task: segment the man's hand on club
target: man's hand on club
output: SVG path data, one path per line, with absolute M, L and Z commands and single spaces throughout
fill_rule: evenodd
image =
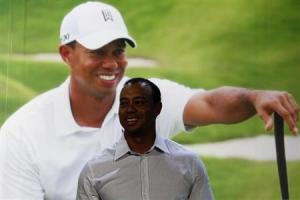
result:
M 292 95 L 286 92 L 272 91 L 255 90 L 254 93 L 253 103 L 259 116 L 261 117 L 265 124 L 265 129 L 268 131 L 272 129 L 274 125 L 272 115 L 275 111 L 282 117 L 287 124 L 290 130 L 294 135 L 298 135 L 298 130 L 297 123 L 299 120 L 299 107 Z

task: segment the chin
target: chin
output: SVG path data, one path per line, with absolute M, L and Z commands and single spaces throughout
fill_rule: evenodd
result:
M 126 130 L 127 135 L 128 135 L 132 137 L 139 137 L 141 132 L 138 128 L 128 128 L 126 129 L 127 131 Z
M 103 99 L 101 98 L 109 96 L 112 95 L 114 95 L 116 93 L 116 89 L 115 87 L 113 88 L 105 88 L 105 89 L 103 88 L 96 90 L 92 92 L 95 97 Z

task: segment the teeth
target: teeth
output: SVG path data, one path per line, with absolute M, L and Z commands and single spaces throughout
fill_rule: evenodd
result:
M 99 75 L 98 77 L 101 79 L 110 81 L 111 80 L 115 79 L 116 76 L 114 75 Z
M 137 120 L 136 118 L 130 118 L 132 119 L 127 119 L 128 122 L 138 121 Z

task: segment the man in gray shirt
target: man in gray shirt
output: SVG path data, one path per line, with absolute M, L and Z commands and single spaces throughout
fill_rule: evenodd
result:
M 197 155 L 174 142 L 156 135 L 155 121 L 162 108 L 160 91 L 157 86 L 147 79 L 139 78 L 134 78 L 126 82 L 121 92 L 120 97 L 119 116 L 121 124 L 124 129 L 124 134 L 120 140 L 111 147 L 98 154 L 90 161 L 86 165 L 81 173 L 78 184 L 77 197 L 78 200 L 92 199 L 113 200 L 123 199 L 126 200 L 187 200 L 209 200 L 214 199 L 210 186 L 206 170 L 204 164 L 198 159 Z

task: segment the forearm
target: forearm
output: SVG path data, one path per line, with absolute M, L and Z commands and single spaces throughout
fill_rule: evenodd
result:
M 247 89 L 243 88 L 233 87 L 222 87 L 212 91 L 212 94 L 207 97 L 209 106 L 212 111 L 211 112 L 215 114 L 215 118 L 221 123 L 234 123 L 243 121 L 254 115 L 256 112 L 253 101 L 255 101 L 257 91 Z
M 188 102 L 185 108 L 184 117 L 185 122 L 190 125 L 202 125 L 216 123 L 222 123 L 227 124 L 240 122 L 247 119 L 255 114 L 256 112 L 253 102 L 255 100 L 257 91 L 247 89 L 243 88 L 231 87 L 221 87 L 216 89 L 194 95 Z

